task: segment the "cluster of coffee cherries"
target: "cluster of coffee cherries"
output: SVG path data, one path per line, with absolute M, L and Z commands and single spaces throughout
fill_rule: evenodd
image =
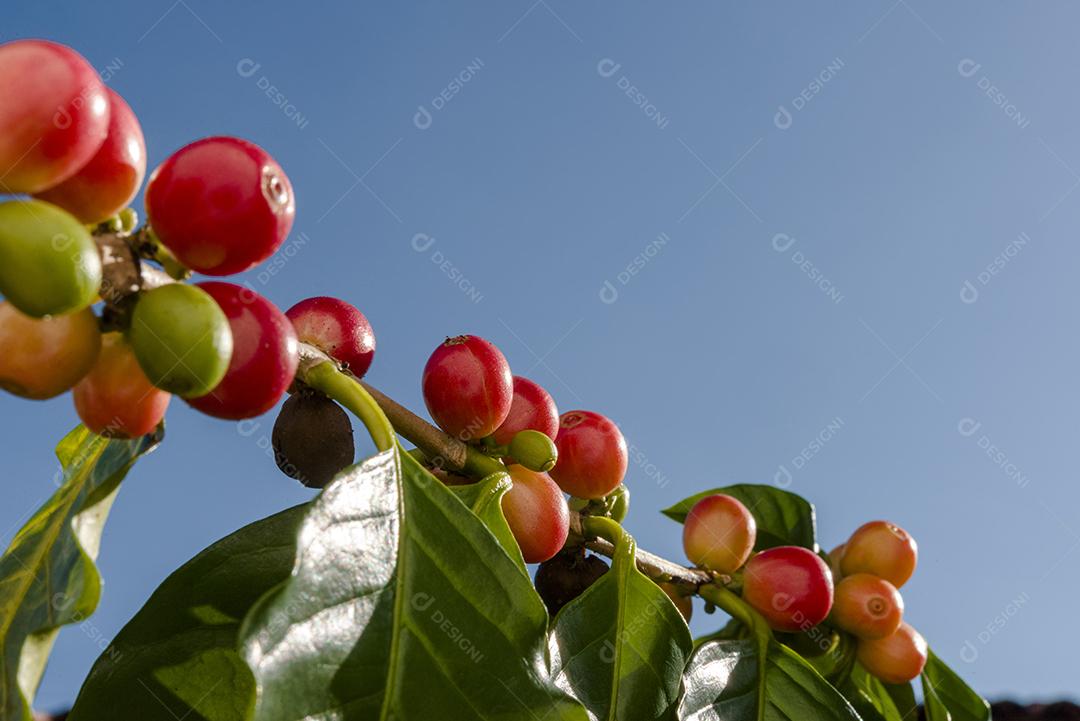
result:
M 292 227 L 295 211 L 294 193 L 285 172 L 264 149 L 234 137 L 208 137 L 177 150 L 150 174 L 144 197 L 148 225 L 137 231 L 137 214 L 127 207 L 138 192 L 147 167 L 144 137 L 135 114 L 119 95 L 107 88 L 87 61 L 71 48 L 43 40 L 16 40 L 0 46 L 0 144 L 0 192 L 19 197 L 0 203 L 0 342 L 0 387 L 25 398 L 47 399 L 71 390 L 78 415 L 90 430 L 109 437 L 130 438 L 150 433 L 160 423 L 173 394 L 210 416 L 235 420 L 257 416 L 274 407 L 295 379 L 301 340 L 322 347 L 360 377 L 371 363 L 375 340 L 366 318 L 346 302 L 325 298 L 306 299 L 285 313 L 250 287 L 219 281 L 162 283 L 127 295 L 105 283 L 107 262 L 94 234 L 109 234 L 124 241 L 132 254 L 157 260 L 181 278 L 195 271 L 211 277 L 247 271 L 276 252 Z
M 732 577 L 745 602 L 756 610 L 775 632 L 790 634 L 809 634 L 828 639 L 827 626 L 850 635 L 856 642 L 855 658 L 873 675 L 888 683 L 906 683 L 920 674 L 927 660 L 927 645 L 919 633 L 903 620 L 904 604 L 898 589 L 913 575 L 917 561 L 917 547 L 913 538 L 900 527 L 885 521 L 872 521 L 860 527 L 825 559 L 808 549 L 797 546 L 780 546 L 753 553 L 757 532 L 755 518 L 742 502 L 730 495 L 718 494 L 704 497 L 691 508 L 685 520 L 683 540 L 685 553 L 694 565 Z
M 578 409 L 560 414 L 552 397 L 540 384 L 521 376 L 514 376 L 503 353 L 492 343 L 473 334 L 447 338 L 431 355 L 422 374 L 423 397 L 433 421 L 448 434 L 505 463 L 514 484 L 501 503 L 506 518 L 527 563 L 546 562 L 563 548 L 569 532 L 569 509 L 564 493 L 569 494 L 580 503 L 608 507 L 627 496 L 622 483 L 628 464 L 626 441 L 616 424 L 600 413 Z M 467 483 L 471 480 L 443 470 L 438 459 L 426 458 L 429 467 L 446 483 Z

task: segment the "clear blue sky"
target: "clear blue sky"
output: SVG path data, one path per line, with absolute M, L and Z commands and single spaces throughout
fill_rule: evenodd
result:
M 235 133 L 264 145 L 286 168 L 298 195 L 297 222 L 276 273 L 246 277 L 282 308 L 315 293 L 349 298 L 371 318 L 379 343 L 370 381 L 412 407 L 422 409 L 419 380 L 427 355 L 444 336 L 470 331 L 499 343 L 515 370 L 546 385 L 564 410 L 585 406 L 616 418 L 635 449 L 627 482 L 635 495 L 629 527 L 649 550 L 681 557 L 680 529 L 657 511 L 696 491 L 733 482 L 785 482 L 817 504 L 822 543 L 831 547 L 863 521 L 884 516 L 908 528 L 921 544 L 920 570 L 904 590 L 910 619 L 983 694 L 1049 698 L 1076 693 L 1075 611 L 1080 585 L 1080 487 L 1077 482 L 1077 293 L 1080 164 L 1078 8 L 1069 2 L 1001 4 L 879 0 L 845 5 L 693 3 L 673 9 L 545 0 L 479 4 L 211 2 L 205 0 L 69 3 L 41 0 L 6 5 L 0 39 L 38 35 L 74 45 L 102 70 L 143 120 L 152 165 L 198 136 Z M 93 636 L 113 635 L 170 571 L 217 537 L 311 495 L 277 471 L 266 451 L 272 414 L 249 436 L 174 401 L 166 444 L 131 474 L 112 513 L 100 562 L 107 586 L 91 632 L 64 631 L 39 696 L 45 708 L 68 703 L 99 650 Z M 0 519 L 5 544 L 24 515 L 51 490 L 53 444 L 77 421 L 67 399 L 38 403 L 0 397 L 6 486 Z M 700 608 L 694 631 L 710 627 Z

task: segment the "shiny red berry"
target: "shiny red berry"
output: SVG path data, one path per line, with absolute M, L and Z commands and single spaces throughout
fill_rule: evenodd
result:
M 351 373 L 358 378 L 363 377 L 371 366 L 375 352 L 376 342 L 374 333 L 368 320 L 361 311 L 345 301 L 331 297 L 320 296 L 304 299 L 285 312 L 294 327 L 300 341 L 313 345 L 346 366 Z
M 285 173 L 268 153 L 255 144 L 234 137 L 209 137 L 179 149 L 152 172 L 146 191 L 146 208 L 150 224 L 160 240 L 187 267 L 205 274 L 219 276 L 241 272 L 261 262 L 273 254 L 285 239 L 293 223 L 295 208 L 293 190 Z
M 298 364 L 298 344 L 295 332 L 287 317 L 269 300 L 249 289 L 227 282 L 204 282 L 197 285 L 215 300 L 226 316 L 233 336 L 233 350 L 227 371 L 219 384 L 207 394 L 199 397 L 186 399 L 190 405 L 203 412 L 216 417 L 235 420 L 253 417 L 266 412 L 274 406 L 292 383 Z
M 109 100 L 99 75 L 82 56 L 69 47 L 43 40 L 27 39 L 0 44 L 0 193 L 37 193 L 61 182 L 74 174 L 92 158 L 106 139 L 109 123 Z
M 90 161 L 65 181 L 36 195 L 40 198 L 67 210 L 85 224 L 95 224 L 114 216 L 131 202 L 141 186 L 146 170 L 146 149 L 143 133 L 135 114 L 121 96 L 109 88 L 110 116 L 107 138 Z
M 560 427 L 556 439 L 558 454 L 557 464 L 550 472 L 551 476 L 564 491 L 579 498 L 596 499 L 602 498 L 610 493 L 623 481 L 628 465 L 628 457 L 625 439 L 615 423 L 601 414 L 589 411 L 574 410 L 563 414 L 560 419 Z
M 508 524 L 521 550 L 525 563 L 539 563 L 554 557 L 562 548 L 568 536 L 569 524 L 569 510 L 562 492 L 547 474 L 531 471 L 520 465 L 509 465 L 508 470 L 513 481 L 513 488 L 502 498 L 502 508 Z
M 553 440 L 557 437 L 559 426 L 559 417 L 556 405 L 550 394 L 537 383 L 521 376 L 513 376 L 513 392 L 510 410 L 506 418 L 493 434 L 495 442 L 500 445 L 509 445 L 515 434 L 523 430 L 534 430 L 543 433 Z
M 423 371 L 422 388 L 426 405 L 433 419 L 444 431 L 462 440 L 478 439 L 492 434 L 505 419 L 510 410 L 513 392 L 512 375 L 506 359 L 495 345 L 477 336 L 463 335 L 448 339 L 432 353 Z
M 783 546 L 770 549 L 753 556 L 745 566 L 743 598 L 763 616 L 774 630 L 791 632 L 808 630 L 825 620 L 832 608 L 834 591 L 831 572 L 823 560 L 809 549 L 793 546 Z
M 135 438 L 152 432 L 163 418 L 171 398 L 170 394 L 153 386 L 142 370 L 131 347 L 120 332 L 103 335 L 100 352 L 92 369 L 73 389 L 73 399 L 76 411 L 85 426 L 96 434 L 114 438 Z

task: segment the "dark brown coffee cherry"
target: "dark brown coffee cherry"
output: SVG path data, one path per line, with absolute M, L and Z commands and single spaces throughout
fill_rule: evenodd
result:
M 348 414 L 337 404 L 321 394 L 306 389 L 293 395 L 284 403 L 273 428 L 272 439 L 275 461 L 282 472 L 310 488 L 324 488 L 339 471 L 353 463 L 355 455 L 352 427 Z
M 540 564 L 534 578 L 536 589 L 547 607 L 550 615 L 554 617 L 561 608 L 578 596 L 608 571 L 609 567 L 607 563 L 597 556 L 585 554 L 583 549 L 579 548 L 560 553 L 551 559 Z

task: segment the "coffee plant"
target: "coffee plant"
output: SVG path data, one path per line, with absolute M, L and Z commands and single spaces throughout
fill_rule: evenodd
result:
M 773 486 L 743 484 L 705 490 L 662 511 L 682 526 L 687 566 L 641 551 L 621 524 L 630 506 L 626 443 L 615 421 L 593 410 L 560 411 L 544 387 L 518 376 L 497 346 L 477 335 L 452 335 L 435 347 L 419 381 L 433 425 L 363 381 L 376 348 L 372 326 L 360 310 L 341 299 L 313 296 L 284 313 L 250 288 L 222 281 L 186 283 L 192 271 L 220 277 L 249 269 L 272 255 L 289 233 L 295 212 L 293 189 L 284 171 L 263 148 L 237 138 L 212 136 L 179 149 L 148 176 L 145 225 L 129 207 L 147 170 L 143 134 L 129 106 L 70 47 L 20 39 L 0 46 L 0 176 L 9 199 L 0 204 L 0 386 L 19 397 L 47 400 L 70 390 L 81 422 L 56 447 L 63 472 L 58 489 L 17 533 L 0 561 L 0 719 L 29 721 L 31 704 L 58 630 L 95 612 L 102 583 L 95 566 L 103 525 L 126 474 L 164 439 L 164 416 L 174 395 L 211 417 L 238 420 L 268 412 L 289 392 L 273 430 L 274 459 L 285 474 L 318 491 L 310 501 L 251 524 L 210 545 L 167 578 L 97 660 L 78 695 L 71 720 L 475 719 L 904 721 L 916 718 L 916 684 L 930 721 L 989 720 L 988 705 L 939 659 L 904 617 L 901 588 L 917 567 L 916 541 L 896 524 L 873 520 L 828 554 L 820 548 L 813 505 Z M 729 619 L 695 640 L 687 625 L 696 597 Z M 356 464 L 350 413 L 378 450 Z

